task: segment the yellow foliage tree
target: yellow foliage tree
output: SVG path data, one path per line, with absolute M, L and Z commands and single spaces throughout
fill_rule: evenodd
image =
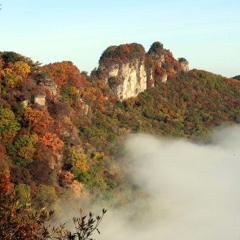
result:
M 26 63 L 22 61 L 19 61 L 15 62 L 12 66 L 13 73 L 14 72 L 18 75 L 22 77 L 22 79 L 23 79 L 28 76 L 28 75 L 31 71 L 31 70 L 30 66 Z
M 20 127 L 17 120 L 16 121 L 15 115 L 12 110 L 0 106 L 0 140 L 4 141 L 5 142 L 11 142 L 15 136 L 17 131 L 21 128 Z
M 3 83 L 6 87 L 13 88 L 17 85 L 17 83 L 24 80 L 28 75 L 31 71 L 31 70 L 30 66 L 26 63 L 22 61 L 18 61 L 13 64 L 9 64 L 9 66 L 1 70 L 0 75 Z
M 90 168 L 90 166 L 88 164 L 87 157 L 85 153 L 83 152 L 81 152 L 77 151 L 75 147 L 71 147 L 70 150 L 70 152 L 68 160 L 70 160 L 70 161 L 73 165 L 75 167 L 78 169 L 82 172 L 87 172 Z
M 14 72 L 11 68 L 5 68 L 5 69 L 1 71 L 1 78 L 3 79 L 3 83 L 7 86 L 5 87 L 14 88 L 20 80 L 21 81 L 22 81 L 22 77 Z

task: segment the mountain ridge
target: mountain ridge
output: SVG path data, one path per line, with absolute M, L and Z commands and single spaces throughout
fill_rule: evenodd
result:
M 154 42 L 147 53 L 143 46 L 137 43 L 125 44 L 109 47 L 105 50 L 100 58 L 97 73 L 100 78 L 103 78 L 120 100 L 124 100 L 131 97 L 136 97 L 141 92 L 156 85 L 160 82 L 165 82 L 179 72 L 183 71 L 186 72 L 189 70 L 189 62 L 184 58 L 175 59 L 169 50 L 164 49 L 163 44 L 159 42 Z
M 36 205 L 49 204 L 70 195 L 75 198 L 104 199 L 109 201 L 117 196 L 119 204 L 130 201 L 142 194 L 140 186 L 132 186 L 127 176 L 128 172 L 125 166 L 124 141 L 129 134 L 138 133 L 145 133 L 157 136 L 167 136 L 187 138 L 197 141 L 207 142 L 209 134 L 213 128 L 225 125 L 240 124 L 240 81 L 202 70 L 193 69 L 189 71 L 187 59 L 181 58 L 176 61 L 170 51 L 165 49 L 160 42 L 155 42 L 147 53 L 139 44 L 127 44 L 108 48 L 100 58 L 99 67 L 88 76 L 85 72 L 81 72 L 72 62 L 66 61 L 48 64 L 43 66 L 20 54 L 13 52 L 0 52 L 0 137 L 0 169 L 10 176 L 12 187 L 25 194 L 30 194 Z M 136 61 L 145 61 L 139 65 L 144 66 L 146 87 L 137 91 L 133 90 L 135 95 L 118 95 L 116 88 L 124 82 L 123 73 L 117 80 L 118 75 L 113 79 L 108 75 L 111 70 L 112 64 L 119 66 L 126 65 L 137 66 Z M 131 69 L 135 79 L 140 78 L 137 70 Z M 137 194 L 129 196 L 129 189 L 134 190 Z M 114 56 L 116 49 L 119 55 Z M 126 78 L 131 82 L 128 74 Z

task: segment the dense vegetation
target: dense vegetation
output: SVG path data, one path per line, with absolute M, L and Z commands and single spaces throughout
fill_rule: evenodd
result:
M 138 59 L 143 57 L 145 53 L 145 51 L 144 47 L 140 44 L 134 43 L 130 43 L 132 44 L 124 44 L 117 46 L 111 46 L 106 49 L 103 53 L 100 59 L 100 61 L 119 63 L 128 62 L 129 60 Z
M 74 226 L 74 230 L 70 231 L 66 229 L 66 223 L 63 223 L 58 226 L 51 226 L 49 223 L 54 212 L 52 211 L 47 211 L 43 208 L 39 209 L 34 209 L 31 205 L 31 199 L 26 197 L 24 201 L 19 201 L 19 191 L 11 190 L 9 178 L 5 175 L 0 175 L 0 238 L 6 240 L 24 239 L 31 240 L 45 240 L 49 239 L 56 240 L 92 240 L 92 234 L 95 232 L 101 233 L 98 228 L 106 211 L 105 209 L 102 210 L 102 214 L 96 217 L 91 211 L 87 216 L 81 208 L 79 212 L 80 217 L 73 217 L 72 220 Z
M 124 166 L 124 140 L 129 134 L 140 132 L 148 133 L 158 136 L 174 136 L 194 139 L 199 141 L 208 141 L 208 135 L 212 128 L 224 124 L 240 123 L 240 82 L 235 79 L 229 79 L 216 74 L 196 69 L 186 72 L 181 71 L 177 62 L 169 50 L 164 49 L 162 44 L 154 43 L 147 54 L 148 58 L 144 58 L 145 51 L 140 44 L 130 44 L 111 47 L 104 52 L 100 60 L 108 62 L 122 60 L 122 62 L 137 58 L 145 59 L 146 67 L 151 66 L 154 70 L 155 86 L 141 93 L 135 98 L 119 101 L 108 86 L 94 70 L 89 77 L 86 72 L 81 73 L 73 63 L 65 61 L 42 66 L 28 58 L 14 52 L 0 52 L 0 172 L 10 178 L 11 191 L 17 192 L 20 201 L 25 201 L 27 195 L 31 200 L 31 204 L 35 208 L 60 203 L 68 198 L 74 199 L 83 198 L 90 200 L 102 200 L 116 204 L 123 204 L 133 200 L 141 194 L 140 187 L 131 185 L 128 181 L 127 172 Z M 159 80 L 164 72 L 168 74 L 168 81 L 164 83 Z M 159 62 L 159 52 L 165 56 L 164 62 Z M 132 195 L 128 194 L 130 189 L 136 192 Z

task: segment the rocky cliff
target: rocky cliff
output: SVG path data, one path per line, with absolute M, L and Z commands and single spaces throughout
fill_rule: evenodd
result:
M 139 44 L 132 43 L 134 44 L 128 44 L 117 46 L 112 46 L 105 50 L 100 59 L 99 64 L 98 72 L 105 82 L 110 86 L 112 90 L 118 97 L 121 100 L 136 96 L 147 88 L 147 74 L 145 66 L 145 51 L 143 47 Z
M 118 63 L 112 64 L 110 69 L 108 69 L 107 75 L 105 80 L 110 86 L 113 91 L 118 97 L 121 101 L 128 98 L 137 96 L 137 94 L 147 89 L 147 76 L 144 64 L 144 61 L 143 61 L 136 59 L 130 62 L 124 63 Z
M 107 83 L 120 100 L 124 100 L 131 97 L 135 97 L 140 93 L 150 87 L 153 87 L 160 82 L 166 82 L 170 76 L 171 77 L 182 71 L 185 72 L 189 70 L 188 61 L 184 58 L 175 59 L 170 51 L 163 48 L 163 45 L 159 42 L 154 42 L 151 46 L 148 52 L 146 52 L 143 46 L 137 43 L 125 44 L 117 46 L 111 46 L 104 51 L 99 61 L 99 66 L 97 70 L 99 78 L 103 79 L 105 83 Z

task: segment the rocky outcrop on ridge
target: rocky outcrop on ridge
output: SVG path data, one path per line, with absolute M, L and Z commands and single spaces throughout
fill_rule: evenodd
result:
M 103 79 L 105 83 L 109 85 L 112 90 L 121 101 L 132 97 L 136 97 L 139 93 L 150 87 L 153 87 L 160 82 L 166 82 L 168 78 L 173 76 L 180 72 L 186 72 L 189 70 L 188 61 L 184 58 L 175 59 L 170 51 L 163 48 L 163 45 L 159 42 L 154 42 L 151 46 L 148 52 L 146 53 L 144 48 L 141 44 L 134 43 L 108 47 L 103 53 L 99 61 L 99 66 L 97 71 L 99 78 Z

